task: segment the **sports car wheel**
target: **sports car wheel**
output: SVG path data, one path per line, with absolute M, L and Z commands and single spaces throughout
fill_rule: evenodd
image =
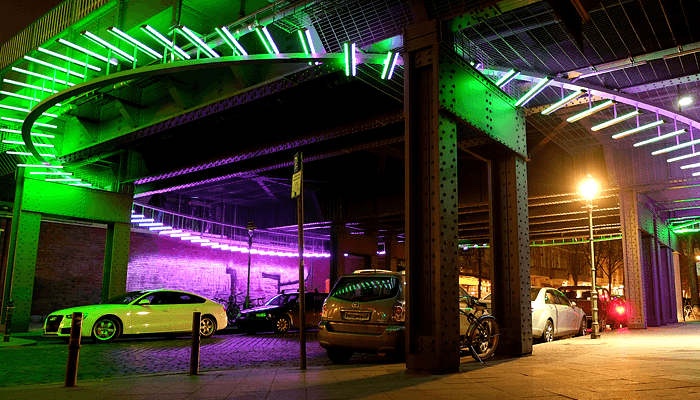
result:
M 99 319 L 94 325 L 92 329 L 92 337 L 96 342 L 100 343 L 104 343 L 111 342 L 117 339 L 120 335 L 122 331 L 121 325 L 119 321 L 116 317 L 108 316 Z
M 216 322 L 213 317 L 207 315 L 201 318 L 200 327 L 200 333 L 201 337 L 206 338 L 210 337 L 215 333 L 216 329 Z
M 285 333 L 289 331 L 291 324 L 291 323 L 288 317 L 284 316 L 278 316 L 274 321 L 274 329 L 276 333 Z
M 552 342 L 554 337 L 553 334 L 553 325 L 551 320 L 547 320 L 541 339 L 542 342 Z

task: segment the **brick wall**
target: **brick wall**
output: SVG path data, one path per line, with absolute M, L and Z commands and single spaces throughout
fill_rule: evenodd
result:
M 127 290 L 165 288 L 189 291 L 210 298 L 227 298 L 233 288 L 237 294 L 241 293 L 238 300 L 243 301 L 246 291 L 248 255 L 243 253 L 211 249 L 172 238 L 132 231 L 127 279 Z M 41 223 L 32 309 L 32 315 L 46 315 L 55 310 L 77 305 L 99 303 L 100 299 L 106 232 L 104 228 L 47 222 Z M 268 299 L 277 293 L 277 281 L 274 277 L 279 276 L 282 283 L 298 280 L 298 258 L 252 255 L 250 295 L 252 299 L 262 297 Z M 324 291 L 329 271 L 329 258 L 307 258 L 304 263 L 307 274 L 307 290 Z M 285 289 L 298 289 L 298 283 L 281 287 Z

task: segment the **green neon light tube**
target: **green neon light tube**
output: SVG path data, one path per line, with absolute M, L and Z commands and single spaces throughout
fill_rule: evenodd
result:
M 101 72 L 101 68 L 86 63 L 72 58 L 59 53 L 54 52 L 50 50 L 40 47 L 38 47 L 38 51 L 61 59 L 78 65 L 82 67 L 87 67 L 87 68 L 97 72 Z
M 45 181 L 60 182 L 78 182 L 82 180 L 83 179 L 77 178 L 46 178 Z
M 260 27 L 256 27 L 255 30 L 259 38 L 263 44 L 268 54 L 274 54 L 273 50 L 271 49 L 264 36 Z
M 19 167 L 36 168 L 63 168 L 63 166 L 59 165 L 54 165 L 30 164 L 20 164 L 16 165 Z
M 306 38 L 303 32 L 304 30 L 305 32 L 306 28 L 304 28 L 297 31 L 297 32 L 305 54 L 310 54 L 310 50 L 307 45 L 306 42 Z
M 163 59 L 163 55 L 162 55 L 146 45 L 139 41 L 122 31 L 115 27 L 111 27 L 106 30 L 111 34 L 117 37 L 126 41 L 130 44 L 141 50 L 152 57 L 156 59 Z
M 3 108 L 11 110 L 18 111 L 26 113 L 28 113 L 32 110 L 27 109 L 23 109 L 18 107 L 8 106 L 9 105 L 0 104 L 0 108 Z M 42 115 L 48 116 L 50 117 L 57 118 L 58 116 L 54 114 L 46 113 L 42 113 Z
M 6 140 L 2 140 L 2 143 L 9 144 L 25 145 L 26 143 L 23 141 Z M 56 147 L 52 144 L 36 143 L 34 143 L 34 146 L 39 147 L 46 147 L 51 148 Z
M 34 122 L 36 123 L 32 124 L 40 127 L 44 127 L 57 129 L 57 126 L 55 125 L 46 124 L 42 123 Z M 24 123 L 24 120 L 17 119 L 5 117 L 0 117 L 1 120 L 5 120 L 20 123 Z
M 216 31 L 232 49 L 237 55 L 242 55 L 247 56 L 248 54 L 239 42 L 235 38 L 231 33 L 226 26 L 215 27 Z
M 639 147 L 648 144 L 660 141 L 683 134 L 688 132 L 688 130 L 684 128 L 684 129 L 677 130 L 669 133 L 640 142 L 633 144 L 633 147 Z
M 515 103 L 515 106 L 524 106 L 527 102 L 533 98 L 548 86 L 552 82 L 552 78 L 546 77 L 539 82 L 535 85 L 524 95 Z
M 123 51 L 117 47 L 104 40 L 88 31 L 84 31 L 80 33 L 90 40 L 99 45 L 105 48 L 110 49 L 118 56 L 127 61 L 133 63 L 137 61 L 130 55 Z
M 611 120 L 605 122 L 591 127 L 592 132 L 593 131 L 597 131 L 626 120 L 638 115 L 639 115 L 643 114 L 637 110 L 634 111 L 629 113 L 615 118 Z
M 309 46 L 310 50 L 311 53 L 315 55 L 316 51 L 311 35 L 311 31 L 307 28 L 305 28 L 305 35 L 307 39 L 307 42 Z
M 591 115 L 595 113 L 613 105 L 615 101 L 609 100 L 596 106 L 567 118 L 566 121 L 571 123 Z
M 500 78 L 496 83 L 496 86 L 500 86 L 507 83 L 511 77 L 515 77 L 515 75 L 519 73 L 519 72 L 513 69 L 507 73 Z
M 394 54 L 387 78 L 389 80 L 392 78 L 398 59 L 400 55 L 398 52 Z
M 55 136 L 53 135 L 40 133 L 34 132 L 29 133 L 33 136 L 51 138 L 55 138 Z M 4 128 L 0 128 L 0 131 L 5 132 L 12 133 L 21 134 L 21 131 L 17 130 L 8 129 Z
M 115 59 L 108 60 L 107 57 L 101 55 L 68 41 L 64 39 L 58 39 L 57 42 L 65 45 L 83 53 L 104 62 L 109 63 L 113 65 L 118 65 L 118 61 Z
M 57 175 L 68 176 L 72 176 L 72 173 L 66 172 L 45 172 L 43 171 L 39 172 L 35 172 L 33 171 L 29 173 L 32 175 Z
M 652 155 L 656 155 L 665 153 L 673 151 L 700 143 L 700 139 L 697 139 L 666 148 L 655 151 L 651 153 Z
M 393 52 L 389 51 L 388 50 L 387 56 L 383 63 L 384 65 L 381 77 L 381 79 L 386 79 L 390 66 L 390 64 L 392 60 Z
M 58 93 L 58 91 L 50 89 L 32 85 L 8 79 L 3 79 L 3 83 L 4 82 L 24 87 L 52 93 Z
M 356 45 L 354 42 L 352 43 L 345 42 L 343 45 L 344 50 L 344 54 L 345 70 L 346 76 L 356 76 L 356 59 L 355 55 L 356 51 Z
M 86 186 L 84 187 L 92 186 L 92 184 L 90 183 L 72 183 L 68 185 L 73 186 Z
M 69 74 L 77 77 L 81 79 L 84 79 L 84 75 L 74 71 L 69 71 L 68 69 L 37 59 L 33 57 L 27 56 L 25 54 L 24 59 L 25 59 L 32 62 L 52 68 L 64 73 L 68 73 Z
M 148 34 L 155 40 L 167 49 L 173 51 L 182 59 L 191 59 L 190 55 L 177 46 L 170 40 L 149 25 L 144 25 L 140 28 Z
M 20 95 L 16 93 L 4 91 L 0 90 L 0 94 L 4 94 L 4 95 L 18 98 L 37 102 L 41 102 L 43 100 L 37 98 L 21 95 Z M 60 107 L 61 105 L 62 104 L 58 103 L 53 106 Z
M 24 152 L 10 151 L 6 151 L 7 154 L 19 155 L 28 156 L 33 156 L 33 154 L 32 153 Z M 50 154 L 40 154 L 42 153 L 38 154 L 44 157 L 56 157 L 56 155 Z
M 183 25 L 174 28 L 179 31 L 194 45 L 204 52 L 208 56 L 212 58 L 219 58 L 220 56 L 213 50 L 193 32 L 188 28 Z
M 69 86 L 75 86 L 75 84 L 73 83 L 57 79 L 55 79 L 51 77 L 43 75 L 33 72 L 25 70 L 20 68 L 12 67 L 13 71 L 22 73 L 27 75 L 32 76 L 51 81 L 64 85 Z
M 580 90 L 579 92 L 575 92 L 571 94 L 563 99 L 553 104 L 549 107 L 542 111 L 541 114 L 548 115 L 562 107 L 566 104 L 572 101 L 585 94 L 586 94 L 586 90 Z
M 671 229 L 675 231 L 676 230 L 681 229 L 686 227 L 691 226 L 700 222 L 700 221 L 696 219 L 690 222 L 684 223 L 676 226 L 672 226 Z
M 661 125 L 665 123 L 665 120 L 658 120 L 651 123 L 641 126 L 612 135 L 612 139 L 617 139 L 623 137 L 651 128 Z

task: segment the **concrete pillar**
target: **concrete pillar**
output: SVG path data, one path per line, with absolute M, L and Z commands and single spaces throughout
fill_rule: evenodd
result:
M 675 299 L 675 307 L 676 321 L 680 322 L 684 320 L 683 309 L 682 292 L 681 273 L 679 253 L 675 251 L 672 254 L 672 259 L 673 263 L 672 267 L 674 272 L 674 289 L 672 293 Z
M 384 270 L 397 271 L 396 252 L 397 244 L 397 240 L 395 235 L 385 235 L 385 243 L 384 247 L 385 251 L 385 257 Z

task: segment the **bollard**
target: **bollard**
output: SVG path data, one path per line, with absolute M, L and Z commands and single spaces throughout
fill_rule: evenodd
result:
M 10 336 L 12 319 L 14 307 L 13 300 L 9 300 L 8 303 L 6 311 L 5 329 L 3 339 L 4 342 L 9 342 L 10 340 Z
M 74 312 L 72 315 L 70 336 L 68 346 L 69 351 L 68 354 L 68 358 L 65 381 L 65 387 L 76 387 L 77 377 L 79 354 L 81 346 L 81 335 L 83 318 L 83 314 L 80 312 Z
M 190 375 L 199 375 L 199 364 L 200 348 L 201 336 L 200 332 L 201 316 L 201 312 L 194 312 L 193 314 L 192 331 L 191 350 L 190 371 Z

